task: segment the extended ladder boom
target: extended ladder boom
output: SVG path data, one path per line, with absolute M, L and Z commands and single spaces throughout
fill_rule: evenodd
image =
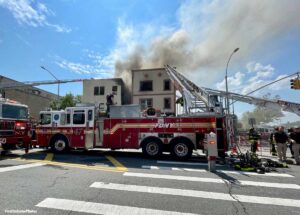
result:
M 41 85 L 56 84 L 66 83 L 75 82 L 81 82 L 85 79 L 68 79 L 66 80 L 58 80 L 40 81 L 35 81 L 29 82 L 31 81 L 26 82 L 10 83 L 1 83 L 1 80 L 0 83 L 0 89 L 6 89 L 20 87 L 37 86 Z
M 202 88 L 198 86 L 191 81 L 186 78 L 169 65 L 166 65 L 165 69 L 173 83 L 176 89 L 179 90 L 183 97 L 184 101 L 184 102 L 185 111 L 188 112 L 192 109 L 196 109 L 195 108 L 199 109 L 203 111 L 208 111 L 209 106 L 209 94 Z
M 279 108 L 285 111 L 289 112 L 294 113 L 300 116 L 300 104 L 292 102 L 282 100 L 270 99 L 259 98 L 251 96 L 242 95 L 237 93 L 230 92 L 226 93 L 225 91 L 217 90 L 198 86 L 178 72 L 173 68 L 168 65 L 165 68 L 170 78 L 173 82 L 176 89 L 180 91 L 184 99 L 184 107 L 187 114 L 191 109 L 196 108 L 200 109 L 205 112 L 206 111 L 211 111 L 220 112 L 220 105 L 219 101 L 224 98 L 228 95 L 228 98 L 233 100 L 270 108 L 277 109 Z

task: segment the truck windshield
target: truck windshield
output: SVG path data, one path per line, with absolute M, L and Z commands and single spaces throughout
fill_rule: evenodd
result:
M 2 117 L 4 118 L 21 119 L 27 119 L 28 117 L 28 108 L 22 106 L 10 105 L 6 104 L 2 104 Z

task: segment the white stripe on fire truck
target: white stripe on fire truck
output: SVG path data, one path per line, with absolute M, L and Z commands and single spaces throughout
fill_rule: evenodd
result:
M 120 184 L 113 183 L 95 182 L 90 187 L 102 189 L 116 190 L 145 193 L 158 194 L 166 195 L 179 196 L 199 198 L 210 199 L 229 201 L 237 201 L 247 203 L 261 204 L 274 205 L 283 206 L 296 207 L 300 207 L 300 200 L 294 199 L 275 198 L 269 197 L 254 196 L 244 195 L 238 195 L 234 194 L 233 196 L 230 194 L 226 193 L 212 192 L 195 190 L 191 190 L 172 188 L 157 187 L 143 186 L 134 185 Z
M 15 166 L 7 167 L 0 168 L 0 173 L 5 172 L 18 170 L 30 168 L 42 166 L 46 165 L 47 164 L 39 163 L 35 163 L 33 164 L 29 164 L 19 165 Z
M 155 127 L 157 123 L 119 123 L 115 125 L 114 125 L 112 129 L 108 130 L 105 131 L 106 134 L 114 134 L 118 129 L 123 128 L 155 128 Z M 174 128 L 215 128 L 215 123 L 173 123 L 175 124 L 171 127 Z
M 142 208 L 126 206 L 122 206 L 118 205 L 101 203 L 81 201 L 64 199 L 52 198 L 47 198 L 35 206 L 39 207 L 64 210 L 69 211 L 96 214 L 110 215 L 115 214 L 122 214 L 139 215 L 143 214 L 148 215 L 152 214 L 171 215 L 194 215 L 190 213 L 183 213 L 172 211 L 168 211 L 153 209 Z
M 170 180 L 189 181 L 197 182 L 212 183 L 217 183 L 221 184 L 228 183 L 233 183 L 227 180 L 215 178 L 208 178 L 183 176 L 167 175 L 156 174 L 140 173 L 126 172 L 122 175 L 125 176 L 136 177 L 147 178 L 153 178 Z M 246 181 L 242 180 L 238 180 L 234 181 L 234 185 L 235 184 L 243 186 L 252 186 L 265 187 L 269 187 L 283 189 L 300 189 L 300 185 L 295 184 L 274 183 L 268 182 Z

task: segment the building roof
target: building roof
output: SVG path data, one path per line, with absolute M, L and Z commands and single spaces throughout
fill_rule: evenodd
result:
M 136 72 L 143 71 L 148 71 L 161 70 L 165 70 L 165 68 L 161 67 L 163 68 L 154 68 L 140 69 L 133 69 L 130 71 L 135 72 L 138 71 Z

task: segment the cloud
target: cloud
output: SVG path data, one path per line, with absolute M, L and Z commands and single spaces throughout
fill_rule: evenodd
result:
M 33 27 L 42 27 L 44 26 L 49 27 L 53 29 L 58 32 L 63 32 L 68 33 L 72 30 L 69 28 L 61 25 L 49 23 L 46 16 L 50 15 L 54 16 L 55 14 L 54 12 L 47 8 L 45 4 L 39 3 L 37 3 L 33 0 L 0 0 L 0 6 L 5 8 L 7 9 L 11 12 L 13 16 L 20 25 L 27 25 Z
M 229 91 L 239 93 L 244 95 L 267 84 L 280 79 L 287 76 L 284 74 L 276 76 L 275 72 L 275 68 L 270 65 L 265 65 L 265 66 L 260 63 L 256 62 L 249 62 L 246 66 L 247 72 L 238 72 L 233 75 L 228 77 L 228 81 Z M 289 84 L 289 78 L 284 80 L 280 81 L 269 86 L 265 88 L 265 90 L 278 91 L 286 88 Z M 225 90 L 225 79 L 216 84 L 217 89 L 221 90 Z M 259 92 L 252 94 L 255 95 L 260 95 L 262 91 L 257 91 Z
M 70 61 L 62 58 L 56 55 L 56 59 L 55 64 L 59 66 L 60 68 L 82 75 L 91 75 L 94 77 L 101 78 L 105 78 L 112 77 L 113 73 L 111 69 L 114 65 L 112 61 L 107 57 L 103 57 L 99 54 L 93 51 L 87 49 L 83 50 L 83 51 L 85 58 L 87 61 L 87 63 L 83 63 Z

